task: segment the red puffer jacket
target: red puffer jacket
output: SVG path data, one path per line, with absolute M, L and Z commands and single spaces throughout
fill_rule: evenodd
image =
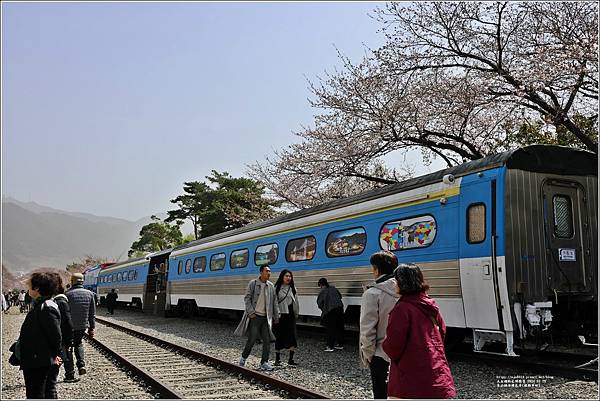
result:
M 417 294 L 403 295 L 390 314 L 385 340 L 382 345 L 384 350 L 391 360 L 388 387 L 388 395 L 399 398 L 451 398 L 456 396 L 455 386 L 445 354 L 444 341 L 446 327 L 435 301 L 424 292 Z M 437 321 L 439 325 L 434 325 L 432 318 Z

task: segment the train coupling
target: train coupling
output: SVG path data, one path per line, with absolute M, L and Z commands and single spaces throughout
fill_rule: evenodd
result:
M 543 331 L 547 330 L 550 326 L 552 322 L 553 317 L 551 312 L 552 306 L 551 300 L 546 302 L 535 302 L 526 306 L 526 318 L 530 326 L 533 330 L 539 327 Z

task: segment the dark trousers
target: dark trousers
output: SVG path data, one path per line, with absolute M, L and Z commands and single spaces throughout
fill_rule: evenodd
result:
M 109 313 L 113 315 L 114 315 L 115 304 L 111 302 L 109 303 L 107 303 L 107 308 Z
M 74 368 L 73 357 L 72 352 L 67 345 L 63 344 L 61 348 L 62 355 L 61 356 L 63 360 L 63 366 L 65 370 L 65 378 L 73 378 L 74 376 Z
M 373 389 L 373 393 L 374 399 L 387 399 L 387 384 L 389 364 L 386 360 L 378 356 L 373 356 L 373 357 L 369 366 L 371 375 Z
M 73 330 L 73 349 L 75 353 L 76 364 L 78 368 L 84 367 L 85 363 L 84 356 L 85 358 L 83 343 L 83 337 L 86 330 Z M 72 351 L 70 352 L 67 350 L 68 355 L 64 362 L 65 372 L 65 376 L 69 378 L 73 378 L 75 374 L 75 368 L 73 355 Z
M 270 340 L 270 332 L 268 322 L 266 316 L 257 316 L 254 318 L 250 319 L 248 330 L 248 338 L 242 354 L 243 359 L 248 358 L 257 339 L 260 338 L 262 342 L 262 349 L 261 364 L 269 361 L 269 359 L 271 338 Z
M 31 399 L 58 399 L 56 388 L 57 378 L 58 378 L 59 366 L 55 365 L 51 365 L 43 368 L 24 368 L 23 371 L 26 389 L 26 398 Z
M 324 318 L 325 326 L 326 326 L 327 344 L 328 348 L 333 348 L 337 344 L 341 346 L 344 342 L 343 335 L 344 337 L 344 323 L 343 308 L 339 307 L 330 311 Z

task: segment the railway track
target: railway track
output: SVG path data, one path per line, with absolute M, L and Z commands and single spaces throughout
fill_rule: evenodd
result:
M 582 365 L 594 358 L 590 356 L 581 354 L 558 352 L 544 352 L 522 351 L 521 355 L 517 357 L 512 357 L 491 353 L 479 353 L 462 347 L 457 348 L 447 353 L 449 360 L 460 360 L 482 362 L 495 367 L 499 366 L 524 370 L 535 373 L 576 380 L 589 381 L 593 381 L 598 382 L 598 374 L 597 363 L 584 368 L 577 368 L 577 366 Z
M 327 395 L 304 388 L 261 372 L 245 368 L 210 356 L 180 345 L 169 342 L 100 318 L 96 317 L 97 322 L 113 330 L 97 330 L 94 339 L 89 339 L 93 344 L 118 361 L 153 388 L 158 398 L 184 399 L 268 399 L 291 398 L 312 398 L 328 399 Z

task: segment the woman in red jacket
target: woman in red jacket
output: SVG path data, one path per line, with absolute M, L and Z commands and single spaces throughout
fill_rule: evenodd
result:
M 385 339 L 382 345 L 383 349 L 391 359 L 388 386 L 388 397 L 393 398 L 451 398 L 456 396 L 455 386 L 445 354 L 444 345 L 444 339 L 446 332 L 446 327 L 435 301 L 426 294 L 429 287 L 424 281 L 422 273 L 418 266 L 401 264 L 394 273 L 397 283 L 400 299 L 390 313 Z

